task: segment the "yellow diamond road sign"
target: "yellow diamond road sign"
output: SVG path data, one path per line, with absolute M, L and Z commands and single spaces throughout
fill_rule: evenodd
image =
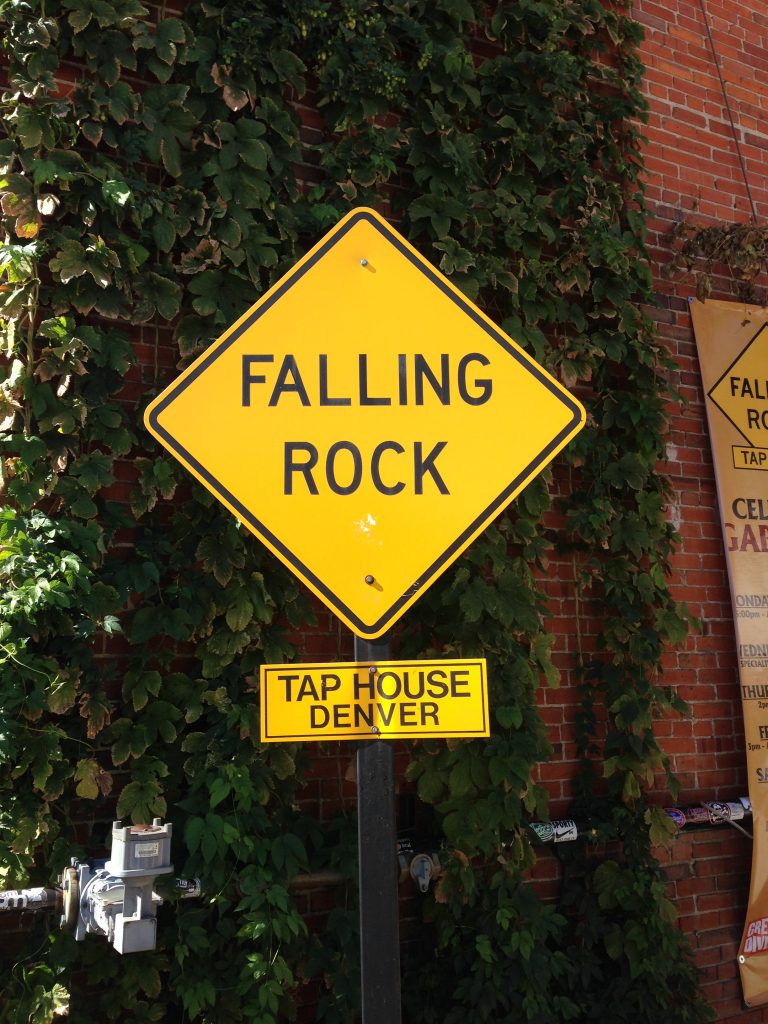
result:
M 765 449 L 768 445 L 768 325 L 763 325 L 730 366 L 710 390 L 709 396 L 750 446 Z
M 582 406 L 372 209 L 352 211 L 154 401 L 145 413 L 149 431 L 360 636 L 371 639 L 381 636 L 511 500 L 537 475 L 584 425 Z

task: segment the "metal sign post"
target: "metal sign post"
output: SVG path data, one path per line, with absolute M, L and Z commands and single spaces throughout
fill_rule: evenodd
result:
M 401 1017 L 401 1000 L 398 897 L 396 859 L 396 833 L 394 787 L 394 756 L 391 742 L 361 742 L 357 752 L 358 802 L 358 833 L 362 1024 L 399 1024 Z M 356 661 L 373 661 L 390 659 L 389 640 L 370 642 L 355 636 L 354 652 Z

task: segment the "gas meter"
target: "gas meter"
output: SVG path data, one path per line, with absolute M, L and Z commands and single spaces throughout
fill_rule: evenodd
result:
M 154 949 L 156 938 L 156 909 L 164 901 L 153 891 L 156 879 L 173 871 L 170 859 L 172 825 L 156 817 L 151 825 L 123 826 L 120 821 L 113 822 L 111 856 L 100 868 L 73 859 L 70 867 L 64 870 L 61 882 L 63 901 L 61 927 L 73 931 L 77 940 L 83 940 L 88 933 L 103 934 L 120 954 Z

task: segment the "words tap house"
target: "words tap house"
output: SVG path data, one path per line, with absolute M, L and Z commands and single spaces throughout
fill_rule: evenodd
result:
M 488 727 L 485 660 L 461 660 L 434 662 L 345 663 L 336 664 L 263 666 L 261 672 L 262 726 L 264 740 L 277 742 L 289 738 L 326 738 L 346 739 L 445 735 L 488 736 Z

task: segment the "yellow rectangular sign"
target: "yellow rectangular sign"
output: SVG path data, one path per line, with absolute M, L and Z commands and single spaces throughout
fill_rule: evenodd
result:
M 265 742 L 457 737 L 486 737 L 490 735 L 487 693 L 487 674 L 485 658 L 460 660 L 362 662 L 354 663 L 265 665 L 261 667 L 261 741 Z
M 749 469 L 759 471 L 768 471 L 768 448 L 749 447 L 732 445 L 733 461 L 733 467 L 736 469 Z

